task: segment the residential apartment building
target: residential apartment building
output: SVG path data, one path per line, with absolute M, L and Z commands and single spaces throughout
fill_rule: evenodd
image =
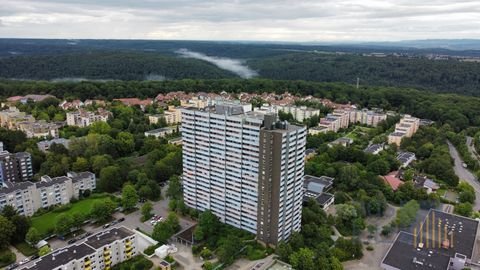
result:
M 33 176 L 32 158 L 30 154 L 26 152 L 10 153 L 7 151 L 0 151 L 0 185 L 5 182 L 17 182 L 26 181 L 30 180 Z
M 7 205 L 11 205 L 21 214 L 27 216 L 32 215 L 41 208 L 47 208 L 54 205 L 67 204 L 74 198 L 78 199 L 82 192 L 86 190 L 93 191 L 96 187 L 96 179 L 94 174 L 89 172 L 75 173 L 71 172 L 64 176 L 52 178 L 45 176 L 41 177 L 41 181 L 35 183 L 28 181 L 15 183 L 9 182 L 4 182 L 3 187 L 0 191 L 0 209 Z
M 276 109 L 277 112 L 282 111 L 286 113 L 291 113 L 294 119 L 300 122 L 304 122 L 302 121 L 306 119 L 320 114 L 320 110 L 311 108 L 304 106 L 300 106 L 282 105 L 278 105 Z
M 34 117 L 23 112 L 21 112 L 15 107 L 11 107 L 8 109 L 0 112 L 0 126 L 12 130 L 19 130 L 24 132 L 28 138 L 37 138 L 52 137 L 57 138 L 59 135 L 59 129 L 62 125 L 58 123 L 49 123 L 43 120 L 36 121 Z
M 101 108 L 100 108 L 95 112 L 87 111 L 83 110 L 79 110 L 75 112 L 67 112 L 66 117 L 68 127 L 69 126 L 87 127 L 88 126 L 96 122 L 102 121 L 106 123 L 111 116 L 111 113 Z
M 358 110 L 349 108 L 347 109 L 337 109 L 330 113 L 325 117 L 320 119 L 319 127 L 328 131 L 339 132 L 337 131 L 343 128 L 348 128 L 352 124 L 362 124 L 376 127 L 381 121 L 387 120 L 387 114 L 364 109 L 362 110 Z
M 26 134 L 27 138 L 45 138 L 49 137 L 58 138 L 59 136 L 59 128 L 65 123 L 49 123 L 43 120 L 32 122 L 23 122 L 19 123 L 17 129 L 22 131 Z
M 57 139 L 47 140 L 41 141 L 37 143 L 37 146 L 40 151 L 45 152 L 49 151 L 50 147 L 54 144 L 59 144 L 63 145 L 67 150 L 69 147 L 70 140 L 69 139 L 61 138 L 55 138 Z
M 160 128 L 144 132 L 145 137 L 154 136 L 152 137 L 158 138 L 162 138 L 166 136 L 166 135 L 173 134 L 176 130 L 176 128 L 172 127 L 163 127 L 165 128 Z
M 88 270 L 111 269 L 112 266 L 127 260 L 141 253 L 142 248 L 147 248 L 142 246 L 139 236 L 133 231 L 124 227 L 116 227 L 98 233 L 87 238 L 83 241 L 79 243 L 70 245 L 55 251 L 32 262 L 20 269 L 25 270 L 80 270 L 78 269 Z
M 165 119 L 166 124 L 169 125 L 174 125 L 180 123 L 181 123 L 181 112 L 180 108 L 176 108 L 173 106 L 169 106 L 167 110 L 162 114 L 151 115 L 149 116 L 149 120 L 150 124 L 157 124 L 162 118 Z
M 417 131 L 419 127 L 420 123 L 420 119 L 409 115 L 404 115 L 400 122 L 395 125 L 395 131 L 388 135 L 388 144 L 395 144 L 400 147 L 401 141 L 404 137 L 410 137 L 414 135 Z
M 303 176 L 306 136 L 306 128 L 276 121 L 276 115 L 252 112 L 251 107 L 244 104 L 222 103 L 202 110 L 187 108 L 182 110 L 183 170 L 184 200 L 187 205 L 201 211 L 209 209 L 223 222 L 256 234 L 258 240 L 268 244 L 275 245 L 280 241 L 288 238 L 292 232 L 300 230 Z
M 15 107 L 10 107 L 6 110 L 0 111 L 0 126 L 11 130 L 15 130 L 18 129 L 18 124 L 24 122 L 34 122 L 35 120 L 33 116 L 29 115 L 28 116 L 25 112 L 21 112 Z

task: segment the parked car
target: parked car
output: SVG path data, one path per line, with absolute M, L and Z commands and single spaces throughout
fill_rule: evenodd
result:
M 68 240 L 67 244 L 72 244 L 76 242 L 78 240 L 75 238 L 71 238 L 73 239 Z
M 105 229 L 109 227 L 110 227 L 111 224 L 107 223 L 108 224 L 104 224 L 103 227 Z
M 19 265 L 16 263 L 14 263 L 5 268 L 7 270 L 11 270 L 17 268 Z
M 469 167 L 468 166 L 466 163 L 462 163 L 462 166 L 465 168 Z
M 34 260 L 40 257 L 40 256 L 36 254 L 36 255 L 31 256 L 30 259 L 30 260 Z
M 23 260 L 19 262 L 19 265 L 22 265 L 30 261 L 30 259 L 28 258 L 27 258 L 23 259 Z
M 85 237 L 87 237 L 93 234 L 91 232 L 87 232 L 85 235 Z
M 125 217 L 120 217 L 122 218 L 118 219 L 118 222 L 122 222 L 125 221 Z

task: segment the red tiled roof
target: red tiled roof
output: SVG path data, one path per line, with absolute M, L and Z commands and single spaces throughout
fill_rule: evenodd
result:
M 389 173 L 388 175 L 382 176 L 382 177 L 386 184 L 387 184 L 395 191 L 402 185 L 405 183 L 398 178 L 396 176 L 398 172 L 396 171 L 393 172 Z

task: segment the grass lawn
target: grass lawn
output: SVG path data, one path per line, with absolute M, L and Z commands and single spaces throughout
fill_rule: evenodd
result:
M 62 213 L 66 213 L 72 215 L 75 213 L 79 213 L 88 214 L 90 211 L 94 203 L 98 201 L 102 202 L 110 199 L 108 195 L 94 197 L 83 199 L 72 204 L 70 208 L 64 211 L 60 212 L 54 210 L 50 212 L 43 214 L 39 216 L 32 217 L 32 227 L 36 228 L 42 236 L 46 236 L 54 230 L 56 219 L 58 215 Z
M 24 242 L 17 244 L 14 245 L 17 250 L 18 250 L 24 255 L 28 257 L 32 256 L 33 255 L 38 253 L 38 250 L 32 247 L 28 244 Z

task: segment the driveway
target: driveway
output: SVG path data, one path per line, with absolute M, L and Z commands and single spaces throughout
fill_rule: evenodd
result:
M 480 184 L 475 176 L 467 169 L 462 166 L 463 162 L 463 161 L 459 155 L 459 154 L 455 147 L 448 141 L 447 141 L 451 157 L 454 159 L 454 170 L 457 176 L 462 180 L 468 183 L 474 188 L 476 197 L 474 207 L 475 211 L 480 209 Z

